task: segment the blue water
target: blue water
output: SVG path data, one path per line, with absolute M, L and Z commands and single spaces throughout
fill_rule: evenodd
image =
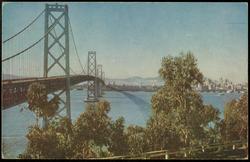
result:
M 26 106 L 26 103 L 6 110 L 2 111 L 2 158 L 15 158 L 24 151 L 27 141 L 25 137 L 29 126 L 35 123 L 35 117 L 32 112 L 26 110 L 20 111 L 21 107 Z M 103 99 L 108 100 L 111 104 L 111 109 L 108 115 L 114 120 L 121 116 L 125 117 L 125 125 L 127 126 L 131 124 L 145 126 L 146 122 L 149 118 L 151 114 L 151 98 L 154 92 L 122 92 L 124 93 L 110 91 L 105 93 Z M 217 93 L 207 93 L 202 93 L 203 100 L 205 104 L 211 104 L 215 107 L 220 110 L 221 114 L 220 115 L 223 119 L 223 108 L 226 102 L 236 98 L 239 98 L 240 94 L 236 93 L 231 93 L 219 96 Z M 85 111 L 85 105 L 84 100 L 86 97 L 86 91 L 72 90 L 71 93 L 71 116 L 73 121 L 77 119 L 81 112 Z

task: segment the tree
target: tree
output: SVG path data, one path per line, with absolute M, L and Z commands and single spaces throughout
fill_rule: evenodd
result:
M 95 153 L 97 157 L 101 155 L 99 154 L 106 154 L 104 153 L 103 153 L 103 149 L 109 145 L 110 141 L 109 139 L 111 134 L 111 129 L 110 127 L 111 123 L 111 119 L 107 114 L 110 110 L 110 104 L 106 101 L 101 101 L 95 104 L 88 104 L 86 108 L 86 111 L 82 113 L 75 123 L 73 128 L 75 143 L 73 144 L 77 146 L 75 152 L 77 152 L 77 154 L 82 154 L 82 158 L 83 157 L 87 155 L 83 155 L 83 151 L 79 153 L 79 151 L 85 148 L 86 150 L 86 145 L 91 145 L 91 144 L 99 150 L 95 151 Z
M 120 155 L 128 153 L 127 137 L 124 131 L 124 119 L 119 117 L 116 121 L 112 121 L 108 114 L 110 110 L 110 104 L 106 101 L 100 101 L 99 103 L 87 104 L 86 111 L 81 114 L 74 124 L 71 123 L 68 118 L 54 118 L 48 123 L 47 127 L 40 128 L 39 125 L 31 126 L 27 135 L 28 140 L 28 144 L 26 149 L 24 153 L 19 156 L 19 158 L 40 159 L 40 158 L 44 159 L 67 158 L 72 158 L 83 159 L 88 158 L 103 157 L 115 155 Z M 31 102 L 33 105 L 32 110 L 42 116 L 43 114 L 39 108 L 41 103 L 45 103 L 46 103 L 46 98 L 44 94 L 46 94 L 43 87 L 39 85 L 35 94 L 37 95 L 31 100 L 37 102 Z M 38 98 L 43 99 L 42 102 L 39 101 Z
M 47 123 L 44 128 L 40 128 L 38 124 L 38 118 L 45 118 L 54 117 L 56 112 L 59 107 L 59 98 L 55 97 L 48 101 L 46 88 L 43 84 L 37 83 L 33 83 L 29 86 L 27 94 L 28 105 L 28 109 L 35 113 L 37 120 L 36 124 L 30 127 L 27 135 L 26 136 L 28 140 L 28 144 L 26 149 L 24 153 L 19 156 L 21 158 L 60 158 L 68 156 L 69 148 L 68 150 L 69 144 L 69 135 L 71 132 L 71 122 L 67 118 L 63 118 L 59 120 L 54 118 L 51 123 Z
M 73 150 L 74 146 L 72 145 L 73 137 L 73 132 L 72 128 L 73 126 L 71 122 L 67 117 L 62 117 L 64 118 L 56 118 L 49 124 L 49 128 L 57 135 L 57 152 L 60 153 L 60 158 L 71 158 L 73 153 Z
M 113 153 L 114 156 L 119 155 L 124 155 L 128 154 L 128 147 L 129 147 L 127 143 L 126 136 L 125 132 L 124 131 L 125 126 L 124 125 L 124 119 L 122 116 L 115 121 L 111 123 L 111 131 L 110 140 L 109 151 Z
M 145 149 L 148 151 L 152 151 L 157 150 L 166 149 L 170 150 L 171 149 L 175 150 L 181 144 L 179 136 L 175 133 L 177 133 L 177 130 L 175 130 L 175 127 L 171 125 L 172 124 L 172 117 L 168 114 L 163 113 L 165 112 L 161 112 L 156 115 L 152 116 L 148 121 L 147 124 L 147 128 L 144 130 L 146 131 L 145 134 L 147 148 Z
M 161 77 L 165 82 L 164 86 L 153 95 L 151 101 L 152 102 L 153 116 L 147 125 L 148 133 L 148 140 L 151 145 L 151 148 L 156 149 L 161 149 L 165 148 L 174 149 L 180 147 L 192 146 L 204 142 L 209 124 L 212 122 L 216 123 L 219 119 L 219 111 L 212 107 L 213 106 L 204 105 L 200 94 L 192 88 L 203 83 L 203 76 L 197 66 L 197 61 L 191 52 L 186 53 L 188 54 L 181 53 L 179 57 L 168 56 L 163 58 L 159 73 Z M 177 140 L 176 144 L 172 143 L 173 139 Z
M 129 153 L 129 154 L 134 155 L 142 153 L 145 151 L 146 142 L 145 139 L 145 129 L 142 127 L 136 125 L 136 126 L 131 125 L 129 126 L 128 126 L 126 134 L 127 138 Z
M 49 159 L 66 158 L 70 158 L 72 155 L 72 149 L 71 140 L 72 142 L 71 133 L 72 135 L 71 129 L 72 125 L 68 118 L 63 118 L 59 119 L 52 120 L 54 121 L 50 123 L 49 123 L 47 127 L 45 128 L 41 128 L 37 125 L 31 126 L 27 135 L 26 136 L 28 140 L 28 144 L 24 153 L 18 156 L 21 158 L 27 159 L 25 158 L 34 159 Z
M 47 92 L 46 88 L 43 84 L 37 83 L 33 83 L 29 86 L 27 94 L 28 106 L 29 110 L 30 110 L 35 113 L 37 120 L 37 124 L 38 122 L 38 118 L 45 117 L 43 118 L 53 117 L 58 109 L 59 107 L 59 98 L 56 96 L 49 101 L 48 102 L 47 96 Z
M 239 140 L 247 140 L 248 126 L 248 94 L 246 93 L 242 95 L 239 100 L 235 100 L 235 99 L 229 102 L 225 105 L 224 112 L 224 120 L 222 125 L 223 129 L 222 127 L 223 136 L 226 141 Z
M 95 143 L 98 145 L 107 145 L 109 141 L 108 138 L 110 134 L 110 127 L 111 119 L 107 114 L 110 110 L 110 106 L 108 102 L 106 101 L 101 101 L 96 104 L 88 104 L 86 108 L 86 111 L 81 114 L 74 125 L 74 129 L 75 135 L 84 138 L 84 140 L 89 140 L 94 139 Z
M 27 157 L 27 156 L 33 159 L 38 159 L 45 158 L 43 159 L 50 158 L 57 158 L 58 153 L 57 149 L 57 145 L 58 141 L 55 133 L 50 129 L 39 128 L 36 124 L 35 126 L 30 127 L 28 134 L 26 136 L 28 139 L 28 145 L 25 153 L 19 157 Z

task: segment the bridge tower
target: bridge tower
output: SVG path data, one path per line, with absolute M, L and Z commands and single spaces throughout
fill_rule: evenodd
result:
M 89 51 L 88 54 L 87 71 L 87 73 L 90 77 L 90 75 L 95 77 L 95 79 L 90 81 L 90 80 L 88 81 L 87 98 L 85 101 L 86 102 L 96 102 L 98 101 L 97 94 L 97 76 L 96 59 L 96 51 Z
M 97 83 L 97 96 L 100 97 L 102 96 L 102 84 L 99 80 Z M 100 65 L 97 65 L 97 75 L 102 81 L 102 73 L 103 75 L 102 69 L 102 65 L 98 64 Z
M 44 72 L 43 76 L 48 78 L 49 73 L 52 69 L 56 69 L 54 65 L 58 65 L 59 69 L 61 69 L 66 78 L 65 85 L 65 89 L 61 90 L 61 92 L 57 93 L 51 93 L 55 96 L 59 96 L 61 102 L 60 107 L 57 113 L 58 116 L 62 117 L 60 113 L 64 112 L 63 116 L 67 116 L 71 122 L 70 99 L 70 77 L 69 54 L 69 28 L 68 5 L 61 5 L 57 4 L 46 4 L 45 7 L 45 35 L 44 44 Z M 60 48 L 60 53 L 59 50 L 55 51 L 56 45 Z M 49 119 L 44 119 L 44 125 L 48 122 Z M 57 36 L 56 29 L 61 29 Z M 62 95 L 65 91 L 65 97 L 62 97 Z M 54 25 L 54 30 L 49 30 L 53 27 Z M 66 109 L 66 114 L 64 113 Z
M 103 87 L 104 85 L 105 87 L 105 73 L 106 72 L 102 71 L 102 79 L 104 83 Z M 103 89 L 101 92 L 101 95 L 105 94 L 104 93 Z

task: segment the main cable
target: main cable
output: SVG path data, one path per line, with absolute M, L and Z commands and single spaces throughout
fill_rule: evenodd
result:
M 78 58 L 78 60 L 83 71 L 84 72 L 85 72 L 81 62 L 80 59 L 80 58 L 78 54 L 78 53 L 75 42 L 74 37 L 74 36 L 72 28 L 69 17 L 68 17 L 70 28 L 71 33 L 73 41 L 74 46 L 76 53 L 76 54 Z
M 28 28 L 41 16 L 45 11 L 44 9 L 33 21 L 20 31 L 14 35 L 7 39 L 2 42 L 5 43 L 12 39 L 23 32 L 24 31 Z
M 60 20 L 56 20 L 53 25 L 48 28 L 50 28 L 45 35 L 36 42 L 22 51 L 17 53 L 18 54 L 15 54 L 9 57 L 2 60 L 2 62 L 4 62 L 13 58 L 23 53 L 31 48 L 37 44 L 42 40 L 46 37 L 44 36 L 47 36 L 52 29 L 54 29 L 54 28 L 56 25 L 57 21 L 58 21 Z

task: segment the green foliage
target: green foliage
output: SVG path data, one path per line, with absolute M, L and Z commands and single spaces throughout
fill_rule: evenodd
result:
M 22 157 L 27 157 L 27 156 L 33 159 L 50 158 L 58 158 L 59 153 L 57 147 L 58 143 L 58 139 L 57 136 L 53 130 L 49 128 L 50 129 L 45 129 L 37 127 L 39 126 L 34 126 L 29 129 L 29 133 L 26 136 L 29 142 L 28 143 L 27 149 L 23 156 L 19 156 Z
M 115 155 L 122 155 L 127 153 L 127 149 L 126 144 L 127 146 L 124 130 L 124 118 L 119 118 L 115 121 L 112 121 L 108 114 L 110 110 L 110 104 L 106 101 L 101 101 L 95 104 L 88 104 L 85 112 L 81 114 L 74 125 L 73 129 L 74 135 L 73 139 L 75 139 L 74 144 L 76 146 L 75 153 L 81 157 L 101 157 Z M 85 151 L 80 152 L 78 151 L 84 149 Z
M 109 151 L 113 153 L 113 155 L 124 155 L 128 154 L 128 146 L 129 148 L 127 141 L 126 137 L 127 137 L 124 131 L 125 126 L 124 125 L 124 119 L 125 118 L 121 117 L 116 120 L 117 121 L 112 122 L 111 126 L 111 130 L 110 141 Z
M 46 88 L 43 84 L 37 83 L 33 83 L 29 86 L 27 94 L 27 98 L 29 106 L 28 107 L 31 111 L 35 113 L 38 118 L 43 117 L 53 117 L 58 109 L 59 107 L 59 98 L 57 97 L 55 97 L 49 101 L 47 99 L 47 93 Z
M 110 110 L 110 104 L 106 101 L 101 101 L 95 104 L 87 104 L 86 111 L 81 114 L 74 124 L 71 123 L 68 118 L 55 118 L 49 123 L 47 127 L 41 128 L 37 125 L 31 127 L 27 135 L 28 141 L 28 145 L 24 153 L 19 156 L 19 158 L 27 158 L 36 159 L 41 158 L 45 159 L 66 158 L 71 159 L 69 158 L 80 159 L 87 158 L 102 157 L 114 155 L 121 155 L 127 153 L 127 147 L 123 147 L 127 145 L 126 136 L 124 130 L 124 119 L 119 117 L 116 121 L 112 121 L 110 117 L 108 117 L 108 113 Z
M 225 105 L 224 112 L 224 120 L 221 126 L 222 128 L 222 132 L 224 139 L 224 140 L 228 141 L 235 140 L 245 140 L 247 139 L 248 127 L 248 94 L 246 93 L 244 94 L 243 94 L 239 100 L 233 100 L 229 102 Z
M 110 127 L 111 123 L 111 119 L 107 114 L 110 110 L 110 104 L 106 101 L 101 101 L 96 104 L 88 104 L 86 108 L 86 111 L 80 115 L 73 127 L 73 137 L 74 141 L 73 142 L 76 147 L 75 152 L 75 154 L 81 155 L 81 157 L 87 157 L 91 155 L 91 156 L 98 157 L 100 153 L 101 154 L 105 154 L 102 150 L 104 146 L 106 147 L 108 146 L 110 141 L 109 140 L 111 132 L 111 128 Z M 92 148 L 95 147 L 99 147 L 95 149 Z M 89 146 L 94 146 L 92 147 L 87 147 Z M 81 151 L 79 150 L 84 150 L 85 151 Z
M 153 95 L 151 100 L 153 114 L 147 123 L 146 128 L 130 125 L 125 129 L 123 116 L 114 121 L 108 116 L 110 109 L 110 103 L 106 101 L 101 101 L 94 104 L 88 104 L 85 110 L 73 124 L 66 118 L 52 120 L 47 127 L 41 128 L 37 125 L 30 128 L 27 137 L 29 141 L 25 152 L 19 158 L 67 158 L 80 159 L 132 154 L 133 155 L 140 154 L 147 151 L 152 151 L 164 149 L 173 150 L 178 150 L 183 147 L 188 147 L 192 148 L 200 144 L 205 145 L 220 141 L 224 139 L 230 140 L 247 138 L 247 122 L 248 116 L 247 101 L 248 97 L 247 94 L 243 95 L 239 101 L 234 100 L 228 103 L 225 108 L 225 120 L 219 119 L 219 111 L 210 105 L 204 105 L 200 94 L 194 90 L 194 87 L 203 83 L 203 76 L 197 66 L 197 61 L 192 53 L 182 54 L 178 57 L 163 57 L 162 64 L 159 73 L 165 82 L 164 86 Z M 53 117 L 60 101 L 57 97 L 48 102 L 46 88 L 42 85 L 36 83 L 30 86 L 27 97 L 28 97 L 29 107 L 38 117 Z M 190 152 L 189 156 L 196 156 L 195 152 Z
M 31 126 L 27 135 L 26 136 L 28 140 L 28 145 L 24 153 L 19 156 L 19 158 L 22 158 L 27 159 L 25 158 L 34 159 L 50 159 L 63 158 L 67 158 L 71 157 L 72 153 L 71 136 L 72 133 L 71 128 L 72 126 L 68 118 L 63 118 L 59 119 L 56 119 L 52 122 L 45 128 L 41 128 L 37 125 Z
M 177 131 L 175 126 L 172 126 L 173 123 L 170 121 L 172 121 L 174 117 L 169 114 L 164 114 L 166 113 L 162 111 L 161 113 L 158 113 L 149 119 L 147 123 L 147 127 L 145 131 L 146 131 L 145 135 L 146 135 L 147 151 L 151 151 L 165 149 L 171 149 L 175 150 L 181 143 L 181 141 L 178 135 L 177 136 Z
M 195 145 L 204 142 L 207 136 L 206 136 L 209 124 L 218 122 L 219 118 L 219 111 L 211 106 L 204 105 L 200 94 L 193 89 L 193 87 L 203 83 L 203 76 L 197 66 L 196 60 L 192 53 L 189 52 L 186 54 L 181 53 L 180 57 L 171 57 L 173 56 L 164 57 L 162 61 L 162 66 L 159 71 L 160 75 L 165 80 L 165 85 L 156 94 L 152 96 L 152 103 L 153 115 L 147 126 L 150 146 L 154 149 L 158 149 L 167 148 L 174 149 L 178 147 L 183 147 Z M 170 142 L 174 140 L 179 141 L 175 144 Z
M 173 89 L 180 90 L 179 94 L 185 91 L 192 90 L 192 86 L 202 82 L 203 80 L 203 76 L 202 74 L 197 67 L 197 61 L 191 52 L 186 53 L 188 54 L 181 53 L 181 57 L 176 57 L 168 56 L 163 58 L 162 61 L 162 66 L 159 71 L 160 76 L 165 80 L 165 85 L 173 86 Z
M 138 126 L 134 126 L 130 125 L 127 129 L 127 133 L 126 133 L 129 152 L 129 153 L 133 155 L 135 154 L 139 154 L 145 151 L 145 145 L 146 147 L 145 142 L 146 144 L 145 137 L 145 129 L 142 127 Z
M 107 145 L 109 142 L 110 129 L 111 119 L 107 114 L 110 110 L 110 106 L 108 102 L 106 101 L 101 101 L 95 105 L 93 104 L 88 104 L 86 108 L 86 112 L 82 113 L 78 119 L 77 120 L 74 126 L 74 135 L 76 139 L 81 140 L 86 140 L 88 141 L 93 139 L 94 143 L 100 146 Z

